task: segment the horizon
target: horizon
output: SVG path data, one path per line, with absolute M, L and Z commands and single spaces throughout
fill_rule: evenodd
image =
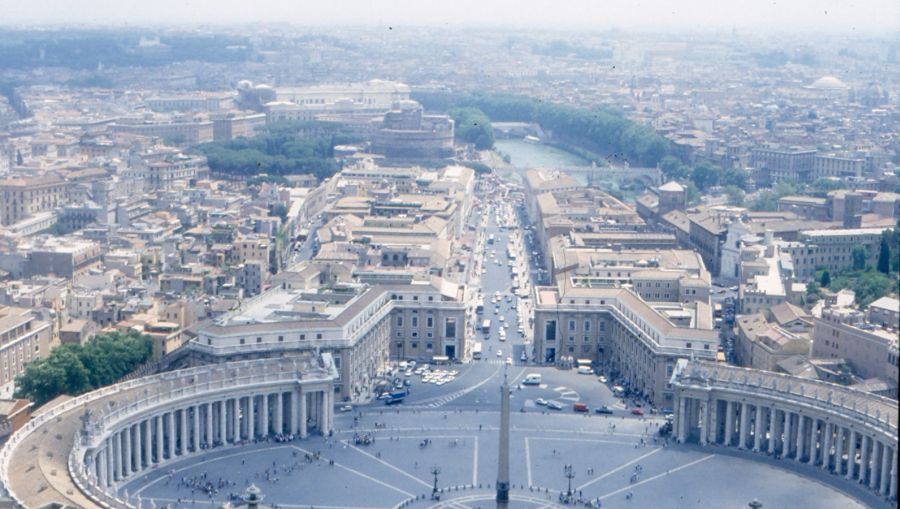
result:
M 900 2 L 873 0 L 851 2 L 800 0 L 785 4 L 750 0 L 725 7 L 712 0 L 684 0 L 674 7 L 661 0 L 640 0 L 636 2 L 573 0 L 558 2 L 532 0 L 524 10 L 520 3 L 510 0 L 483 2 L 460 0 L 451 5 L 423 5 L 412 0 L 346 0 L 332 4 L 287 3 L 276 0 L 256 0 L 250 13 L 243 2 L 207 0 L 160 0 L 153 3 L 132 1 L 84 0 L 76 4 L 62 0 L 38 0 L 8 7 L 0 26 L 8 29 L 51 28 L 170 28 L 274 26 L 317 28 L 407 29 L 411 28 L 484 29 L 517 30 L 542 29 L 549 32 L 567 30 L 598 32 L 614 30 L 631 33 L 655 32 L 672 33 L 716 33 L 738 31 L 766 34 L 801 34 L 879 36 L 900 34 Z

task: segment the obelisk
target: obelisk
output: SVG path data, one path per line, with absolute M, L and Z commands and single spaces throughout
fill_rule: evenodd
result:
M 504 366 L 504 380 L 501 388 L 500 437 L 499 444 L 498 475 L 496 485 L 496 495 L 497 509 L 507 509 L 509 501 L 509 442 L 510 420 L 510 392 L 506 372 L 506 368 Z

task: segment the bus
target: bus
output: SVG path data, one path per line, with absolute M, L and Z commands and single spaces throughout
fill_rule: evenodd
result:
M 472 353 L 472 359 L 475 360 L 480 360 L 482 357 L 482 343 L 480 342 L 476 342 L 473 344 Z
M 481 328 L 482 332 L 486 333 L 486 334 L 490 332 L 491 326 L 491 320 L 489 319 L 485 319 L 482 323 Z
M 479 314 L 483 313 L 484 309 L 484 301 L 483 297 L 479 297 L 476 303 L 476 313 Z
M 487 244 L 491 245 L 494 244 L 494 235 L 492 234 L 490 234 L 487 240 Z

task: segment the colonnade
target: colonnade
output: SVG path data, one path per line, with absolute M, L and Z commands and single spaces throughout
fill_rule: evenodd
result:
M 92 482 L 102 489 L 110 487 L 134 474 L 168 461 L 211 448 L 228 444 L 238 444 L 275 434 L 292 435 L 304 439 L 311 430 L 326 434 L 332 430 L 334 399 L 332 384 L 316 388 L 301 385 L 290 389 L 272 389 L 258 390 L 238 395 L 212 395 L 208 398 L 199 397 L 181 404 L 161 405 L 154 409 L 126 419 L 127 424 L 114 426 L 98 445 L 86 453 L 85 460 L 87 473 Z
M 895 500 L 897 496 L 898 469 L 897 436 L 890 437 L 873 426 L 834 414 L 796 407 L 766 399 L 724 394 L 717 396 L 715 391 L 698 392 L 695 397 L 687 391 L 680 393 L 677 401 L 674 430 L 678 442 L 695 441 L 702 445 L 712 444 L 739 448 L 767 454 L 786 460 L 817 466 L 834 474 L 867 486 L 878 494 Z

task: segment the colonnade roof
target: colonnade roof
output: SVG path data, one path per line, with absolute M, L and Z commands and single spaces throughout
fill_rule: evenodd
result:
M 826 409 L 830 406 L 837 413 L 844 414 L 847 418 L 873 423 L 892 432 L 893 438 L 897 440 L 898 404 L 896 400 L 856 390 L 837 384 L 766 371 L 739 367 L 699 360 L 679 359 L 670 382 L 677 387 L 715 388 L 728 389 L 768 398 L 781 398 L 799 403 L 806 403 Z

